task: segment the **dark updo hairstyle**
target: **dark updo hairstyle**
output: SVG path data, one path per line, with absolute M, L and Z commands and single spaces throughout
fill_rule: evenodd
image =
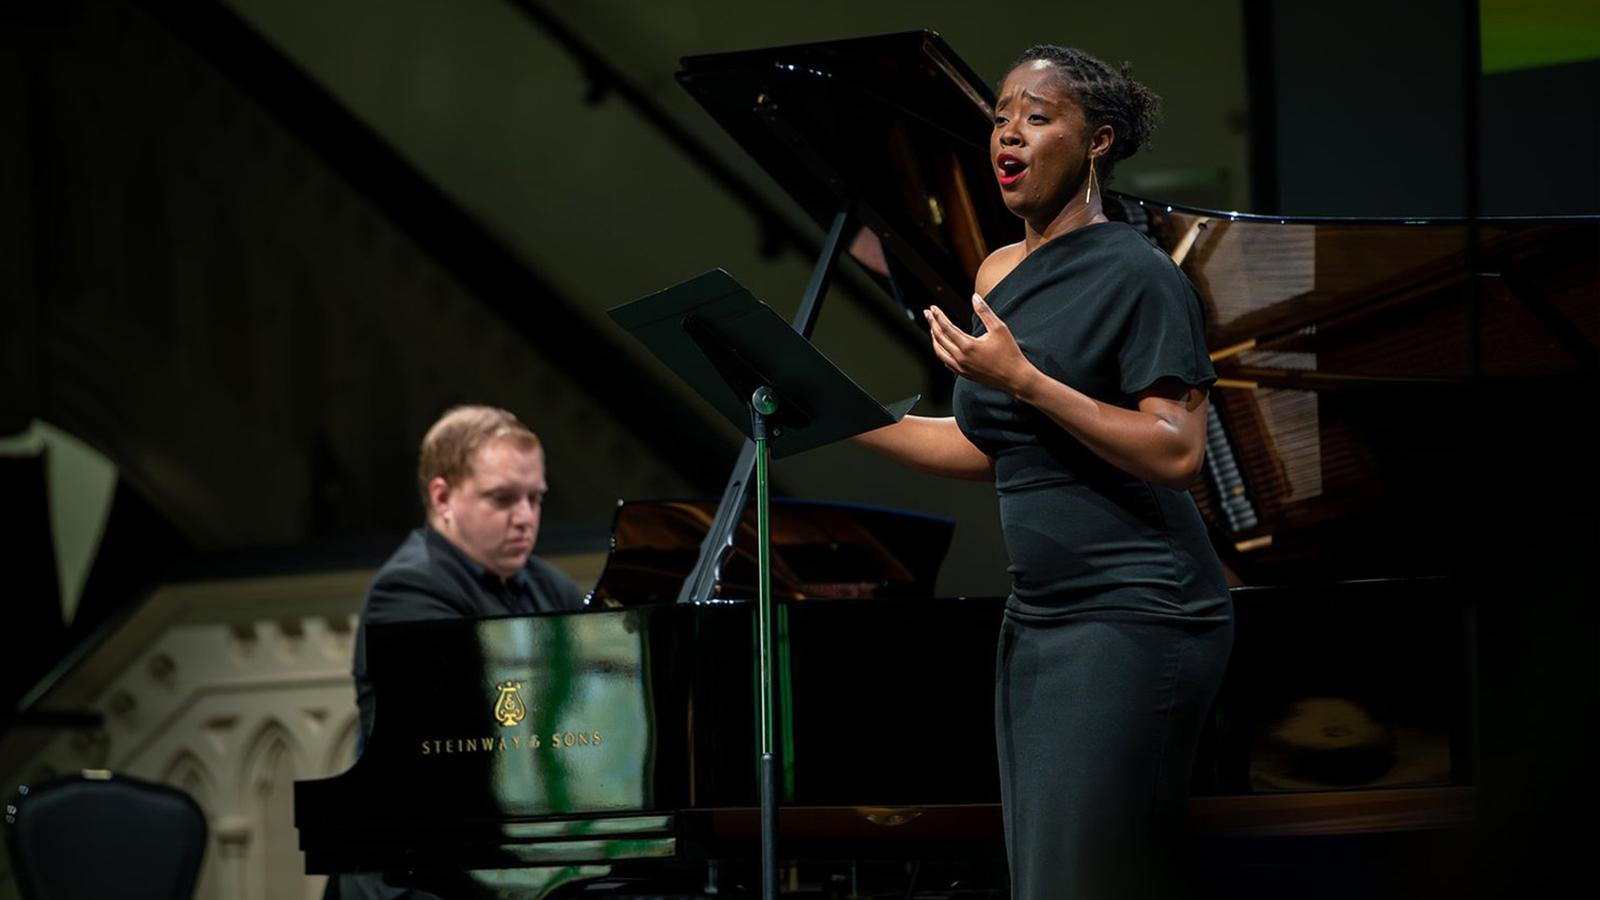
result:
M 1104 125 L 1112 126 L 1115 136 L 1110 150 L 1098 160 L 1097 175 L 1102 183 L 1110 182 L 1115 164 L 1148 146 L 1160 113 L 1160 97 L 1131 76 L 1131 63 L 1124 62 L 1119 70 L 1080 50 L 1047 44 L 1031 46 L 1007 69 L 1007 74 L 1028 63 L 1041 60 L 1050 63 L 1058 69 L 1070 94 L 1083 110 L 1090 131 Z

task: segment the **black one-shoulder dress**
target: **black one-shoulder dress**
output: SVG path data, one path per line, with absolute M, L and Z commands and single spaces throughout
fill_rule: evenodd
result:
M 1038 410 L 999 390 L 958 378 L 954 394 L 954 414 L 964 434 L 995 460 L 997 491 L 1012 580 L 997 656 L 996 727 L 1013 898 L 1172 896 L 1172 838 L 1182 829 L 1198 739 L 1232 647 L 1232 615 L 1226 579 L 1190 495 L 1144 481 L 1103 461 Z M 1044 373 L 1103 402 L 1133 409 L 1139 393 L 1164 377 L 1201 387 L 1216 381 L 1205 345 L 1202 311 L 1191 284 L 1165 253 L 1121 222 L 1087 226 L 1038 246 L 985 299 L 1014 334 L 1024 354 Z

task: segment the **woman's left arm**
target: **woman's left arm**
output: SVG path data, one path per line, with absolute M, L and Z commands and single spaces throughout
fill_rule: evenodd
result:
M 926 311 L 936 355 L 956 374 L 1009 393 L 1040 410 L 1103 459 L 1138 478 L 1179 490 L 1187 488 L 1199 473 L 1204 454 L 1208 399 L 1203 389 L 1165 378 L 1138 394 L 1138 409 L 1131 410 L 1101 402 L 1046 375 L 1025 358 L 1008 328 L 981 298 L 974 294 L 973 306 L 987 333 L 977 338 L 956 327 L 936 306 Z

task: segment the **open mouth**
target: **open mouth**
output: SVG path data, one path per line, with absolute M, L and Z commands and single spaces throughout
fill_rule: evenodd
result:
M 1027 164 L 1020 159 L 1010 154 L 1002 153 L 997 156 L 995 161 L 998 180 L 1003 187 L 1011 186 L 1021 178 L 1027 169 Z

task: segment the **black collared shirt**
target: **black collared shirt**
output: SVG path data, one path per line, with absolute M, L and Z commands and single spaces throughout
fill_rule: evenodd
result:
M 512 615 L 580 610 L 584 594 L 566 574 L 531 554 L 522 570 L 510 579 L 502 579 L 468 557 L 431 527 L 425 526 L 412 532 L 376 574 L 364 603 L 357 632 L 353 667 L 361 725 L 362 745 L 372 728 L 374 709 L 373 687 L 367 677 L 365 638 L 367 625 L 407 621 Z

